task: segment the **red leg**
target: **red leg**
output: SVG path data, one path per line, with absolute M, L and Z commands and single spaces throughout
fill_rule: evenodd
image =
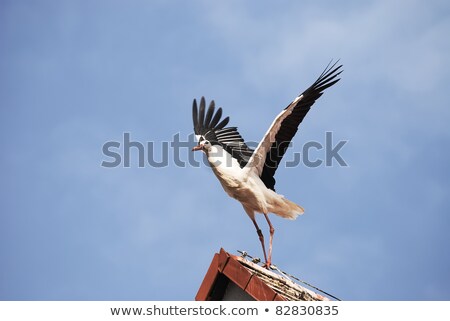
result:
M 267 268 L 270 268 L 272 260 L 272 248 L 273 236 L 275 231 L 269 219 L 268 215 L 264 213 L 264 215 L 266 219 L 270 229 L 270 233 L 269 248 L 269 258 L 268 262 L 266 259 L 266 262 Z
M 266 253 L 264 241 L 264 237 L 261 230 L 257 224 L 256 220 L 253 218 L 251 218 L 254 225 L 257 231 L 258 236 L 261 243 L 264 255 L 266 267 L 268 262 Z

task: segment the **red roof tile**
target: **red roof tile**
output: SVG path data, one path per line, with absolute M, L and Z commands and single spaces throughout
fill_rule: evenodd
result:
M 241 257 L 230 254 L 221 248 L 220 252 L 215 254 L 202 283 L 195 298 L 197 301 L 216 300 L 220 300 L 225 297 L 229 281 L 236 285 L 249 295 L 242 295 L 241 298 L 249 296 L 255 300 L 265 301 L 280 300 L 294 300 L 315 301 L 328 300 L 328 299 L 291 281 L 277 274 L 247 260 Z

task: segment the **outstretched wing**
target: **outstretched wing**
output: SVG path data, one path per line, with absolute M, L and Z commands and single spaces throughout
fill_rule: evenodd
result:
M 317 99 L 322 95 L 324 90 L 338 82 L 341 78 L 336 78 L 342 71 L 341 69 L 342 65 L 336 66 L 337 62 L 332 65 L 329 64 L 315 82 L 291 103 L 278 115 L 261 141 L 246 166 L 253 170 L 260 176 L 267 188 L 274 190 L 275 182 L 274 175 L 277 168 L 299 126 L 303 119 Z
M 215 103 L 213 99 L 210 104 L 207 111 L 206 110 L 205 98 L 201 97 L 199 109 L 197 106 L 197 102 L 194 98 L 193 105 L 193 115 L 194 131 L 199 142 L 204 139 L 208 140 L 212 144 L 220 145 L 238 161 L 241 168 L 245 167 L 253 152 L 245 143 L 243 139 L 237 130 L 237 127 L 225 127 L 229 121 L 229 116 L 221 120 L 222 114 L 222 108 L 219 108 L 215 113 Z

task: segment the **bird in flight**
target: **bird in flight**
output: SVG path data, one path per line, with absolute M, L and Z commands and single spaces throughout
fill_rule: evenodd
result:
M 235 127 L 226 127 L 229 121 L 229 117 L 222 119 L 222 108 L 215 109 L 215 102 L 211 101 L 207 110 L 204 96 L 200 101 L 199 108 L 196 100 L 193 101 L 193 116 L 194 130 L 198 143 L 191 151 L 201 151 L 205 153 L 210 166 L 227 194 L 241 203 L 245 211 L 255 226 L 263 250 L 266 268 L 270 269 L 272 261 L 272 246 L 274 229 L 267 214 L 273 213 L 281 217 L 292 220 L 303 214 L 305 209 L 275 192 L 275 182 L 274 175 L 293 137 L 296 133 L 300 124 L 316 100 L 322 95 L 324 90 L 333 85 L 339 81 L 338 75 L 342 72 L 342 65 L 333 64 L 329 64 L 315 82 L 307 89 L 290 103 L 274 120 L 255 150 L 249 148 Z M 270 237 L 269 242 L 269 252 L 267 257 L 265 246 L 264 236 L 255 219 L 255 213 L 262 213 L 269 226 Z

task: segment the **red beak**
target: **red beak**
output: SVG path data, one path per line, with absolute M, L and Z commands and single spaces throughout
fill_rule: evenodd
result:
M 194 151 L 202 150 L 204 148 L 200 145 L 198 145 L 194 147 L 193 146 L 192 151 Z

